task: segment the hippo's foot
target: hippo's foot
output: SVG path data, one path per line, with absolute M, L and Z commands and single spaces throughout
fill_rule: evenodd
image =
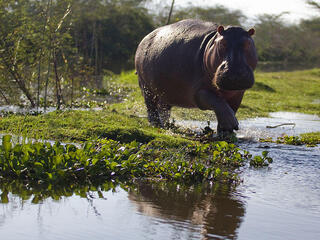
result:
M 171 106 L 167 105 L 168 104 L 163 104 L 155 97 L 149 92 L 149 94 L 145 94 L 145 101 L 147 109 L 148 117 L 150 124 L 156 127 L 167 128 L 169 124 L 170 112 Z
M 233 132 L 233 130 L 238 130 L 238 122 L 235 116 L 235 112 L 225 100 L 221 97 L 220 97 L 216 94 L 215 93 L 205 89 L 201 89 L 196 93 L 195 98 L 196 103 L 199 108 L 203 110 L 214 110 L 215 113 L 218 121 L 218 133 L 221 132 Z
M 218 131 L 218 135 L 215 138 L 215 140 L 221 141 L 221 140 L 234 143 L 238 141 L 237 136 L 236 138 L 236 133 L 232 131 L 233 132 L 227 131 L 220 131 L 219 133 Z
M 169 121 L 170 113 L 169 111 L 163 112 L 158 112 L 160 111 L 153 112 L 148 110 L 148 119 L 151 125 L 156 127 L 160 127 L 165 129 L 170 128 L 171 125 Z
M 238 130 L 238 121 L 237 124 L 232 128 L 234 129 L 226 129 L 222 127 L 225 125 L 218 123 L 217 134 L 217 138 L 221 140 L 224 140 L 228 142 L 236 142 L 237 140 L 236 135 L 234 131 L 234 130 Z
M 229 105 L 227 105 L 220 111 L 216 110 L 216 114 L 218 121 L 218 125 L 217 129 L 218 135 L 223 135 L 221 134 L 227 135 L 231 133 L 233 133 L 234 130 L 238 130 L 239 128 L 239 124 L 234 112 Z
M 148 120 L 152 126 L 159 127 L 161 127 L 161 123 L 158 112 L 153 112 L 148 110 Z

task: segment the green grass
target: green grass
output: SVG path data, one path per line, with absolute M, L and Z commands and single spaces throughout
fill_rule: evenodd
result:
M 111 77 L 105 78 L 106 84 L 104 85 L 112 84 L 115 92 L 119 89 L 125 89 L 125 93 L 122 97 L 123 101 L 119 103 L 109 104 L 105 104 L 103 111 L 75 111 L 55 112 L 48 114 L 36 116 L 27 116 L 9 115 L 1 119 L 0 124 L 0 131 L 3 132 L 40 139 L 49 139 L 63 141 L 79 142 L 106 137 L 110 139 L 117 140 L 123 142 L 128 142 L 135 140 L 145 143 L 155 139 L 170 144 L 174 144 L 178 145 L 181 141 L 186 141 L 181 134 L 156 128 L 150 126 L 146 119 L 146 110 L 140 88 L 139 88 L 136 75 L 133 71 L 118 74 Z M 261 116 L 267 116 L 269 112 L 282 111 L 287 111 L 307 113 L 320 115 L 320 104 L 315 101 L 320 99 L 320 69 L 313 69 L 304 71 L 282 72 L 266 73 L 256 72 L 256 82 L 253 88 L 246 92 L 241 106 L 236 116 L 240 119 Z M 174 108 L 171 116 L 175 119 L 186 119 L 211 120 L 215 119 L 213 111 L 202 111 L 198 109 L 192 109 Z
M 268 116 L 269 112 L 285 111 L 292 112 L 297 112 L 311 114 L 316 114 L 320 117 L 320 105 L 313 102 L 320 99 L 320 69 L 313 69 L 304 71 L 282 72 L 265 73 L 259 72 L 256 73 L 256 82 L 253 88 L 246 92 L 241 106 L 237 115 L 241 119 L 250 117 L 263 116 Z
M 175 145 L 190 141 L 184 139 L 180 136 L 170 131 L 152 127 L 148 123 L 147 119 L 131 115 L 126 115 L 117 112 L 113 109 L 108 108 L 102 111 L 64 111 L 54 112 L 42 115 L 34 116 L 29 115 L 25 116 L 17 115 L 12 115 L 2 118 L 0 122 L 0 131 L 8 133 L 12 133 L 21 136 L 37 139 L 48 139 L 69 142 L 82 142 L 90 140 L 95 140 L 101 138 L 107 138 L 127 143 L 135 140 L 142 143 L 146 143 L 156 139 L 160 141 L 167 142 L 167 144 Z

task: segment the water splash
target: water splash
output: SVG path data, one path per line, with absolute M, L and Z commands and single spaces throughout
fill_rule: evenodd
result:
M 253 140 L 256 141 L 260 138 L 266 138 L 270 137 L 274 139 L 285 135 L 296 136 L 304 133 L 320 131 L 320 117 L 316 115 L 304 114 L 300 113 L 288 112 L 273 112 L 275 113 L 270 113 L 270 117 L 264 117 L 252 118 L 244 120 L 239 121 L 239 131 L 236 132 L 239 139 Z M 193 129 L 194 131 L 199 131 L 209 125 L 207 121 L 182 120 L 180 121 L 176 121 L 177 125 Z M 210 122 L 210 128 L 216 129 L 218 123 L 214 122 Z M 274 127 L 282 124 L 288 124 L 277 127 Z

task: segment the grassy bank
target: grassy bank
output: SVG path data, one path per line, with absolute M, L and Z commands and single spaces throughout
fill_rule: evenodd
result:
M 123 101 L 111 104 L 103 104 L 103 111 L 62 111 L 36 116 L 9 115 L 1 118 L 0 125 L 0 131 L 6 133 L 12 133 L 17 135 L 30 137 L 38 139 L 50 139 L 54 140 L 78 142 L 106 137 L 110 139 L 128 142 L 135 140 L 145 143 L 155 139 L 171 144 L 179 144 L 180 141 L 187 141 L 179 135 L 174 132 L 151 127 L 146 119 L 146 110 L 137 81 L 137 77 L 133 71 L 105 78 L 105 86 L 113 85 L 113 92 L 121 92 Z M 283 111 L 288 111 L 315 114 L 320 115 L 320 69 L 313 69 L 302 71 L 265 73 L 259 72 L 256 73 L 256 82 L 253 88 L 247 91 L 237 115 L 239 119 L 261 116 L 268 116 L 268 112 Z M 216 120 L 213 111 L 202 111 L 198 109 L 193 109 L 173 108 L 172 115 L 172 119 Z

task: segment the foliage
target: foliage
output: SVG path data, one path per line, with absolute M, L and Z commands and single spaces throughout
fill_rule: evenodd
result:
M 260 139 L 261 142 L 274 142 L 279 144 L 298 145 L 305 145 L 309 147 L 314 147 L 318 144 L 320 144 L 320 132 L 316 132 L 314 133 L 303 134 L 300 136 L 288 136 L 286 135 L 282 137 L 279 137 L 275 140 L 271 139 L 273 138 Z
M 262 154 L 262 156 L 254 156 L 250 161 L 250 166 L 255 167 L 263 167 L 267 166 L 271 163 L 273 162 L 273 161 L 271 157 L 268 157 L 268 151 L 263 151 Z
M 214 22 L 218 24 L 229 25 L 242 25 L 246 18 L 240 10 L 230 10 L 225 7 L 221 5 L 217 5 L 214 7 L 199 7 L 191 5 L 183 8 L 179 8 L 173 12 L 171 19 L 172 19 L 171 23 L 190 18 L 199 19 L 206 21 Z M 159 16 L 157 20 L 161 22 L 159 24 L 164 25 L 167 17 L 166 15 L 162 15 L 159 12 Z M 167 13 L 164 10 L 163 13 Z
M 248 153 L 244 154 L 233 144 L 229 144 L 223 141 L 206 144 L 193 143 L 176 148 L 165 147 L 161 144 L 151 141 L 146 144 L 139 143 L 135 141 L 128 143 L 121 143 L 117 141 L 106 139 L 101 139 L 95 142 L 85 142 L 80 148 L 70 144 L 62 145 L 59 141 L 52 145 L 47 142 L 40 142 L 17 144 L 13 146 L 10 135 L 4 135 L 0 149 L 0 179 L 17 179 L 32 183 L 69 184 L 73 184 L 101 183 L 107 180 L 117 180 L 122 181 L 131 180 L 137 178 L 145 178 L 171 180 L 187 183 L 193 183 L 205 181 L 215 181 L 232 182 L 238 179 L 235 170 L 243 165 L 245 160 L 251 157 Z
M 318 39 L 320 33 L 319 28 L 319 22 L 317 18 L 307 20 L 303 20 L 298 24 L 287 24 L 283 19 L 284 12 L 283 14 L 275 15 L 265 14 L 257 17 L 255 27 L 257 33 L 254 38 L 260 62 L 258 66 L 261 69 L 270 70 L 293 69 L 305 68 L 319 65 L 319 59 L 320 47 Z
M 319 1 L 307 0 L 307 3 L 311 6 L 312 6 L 317 9 L 320 10 L 320 2 Z
M 95 67 L 95 74 L 103 74 L 102 69 L 108 69 L 119 73 L 122 69 L 133 68 L 133 57 L 137 46 L 143 37 L 148 33 L 153 30 L 152 20 L 145 9 L 135 1 L 100 1 L 92 0 L 90 1 L 75 1 L 75 13 L 73 34 L 73 38 L 77 40 L 77 47 L 80 54 L 83 58 L 84 63 Z
M 112 1 L 92 0 L 88 1 L 74 0 L 49 0 L 35 1 L 31 0 L 21 1 L 8 0 L 0 2 L 0 19 L 2 26 L 0 30 L 0 89 L 1 97 L 7 104 L 25 104 L 27 100 L 32 107 L 42 104 L 45 108 L 50 102 L 56 104 L 58 108 L 63 104 L 73 103 L 75 97 L 79 95 L 78 91 L 83 85 L 101 88 L 101 80 L 105 69 L 110 69 L 118 72 L 122 69 L 133 66 L 133 58 L 136 47 L 143 36 L 153 29 L 151 18 L 140 4 L 144 1 L 132 0 Z M 23 97 L 21 102 L 20 93 Z

